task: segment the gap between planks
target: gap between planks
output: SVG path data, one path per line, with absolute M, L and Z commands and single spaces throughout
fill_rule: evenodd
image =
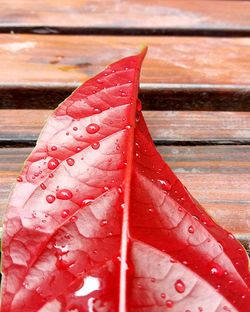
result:
M 172 110 L 229 111 L 250 111 L 250 85 L 228 85 L 192 84 L 142 83 L 140 85 L 139 96 L 143 103 L 144 110 Z M 1 83 L 0 86 L 1 97 L 0 102 L 0 109 L 25 109 L 30 107 L 40 109 L 53 109 L 73 92 L 76 88 L 80 86 L 80 83 L 29 83 L 21 82 L 19 83 Z

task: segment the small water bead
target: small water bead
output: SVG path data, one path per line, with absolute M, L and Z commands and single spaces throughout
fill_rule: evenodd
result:
M 57 147 L 56 146 L 52 146 L 51 149 L 52 151 L 56 151 L 57 149 Z
M 66 209 L 61 212 L 61 217 L 63 218 L 67 218 L 69 216 L 70 212 L 68 209 Z
M 181 281 L 180 279 L 176 281 L 175 284 L 175 288 L 177 292 L 181 293 L 185 292 L 186 287 L 182 280 Z
M 73 166 L 75 162 L 76 161 L 72 158 L 68 158 L 66 161 L 69 166 Z
M 46 189 L 46 185 L 43 183 L 41 183 L 40 186 L 42 190 L 45 190 Z
M 199 312 L 203 312 L 204 311 L 202 307 L 199 307 L 198 310 Z
M 246 298 L 246 295 L 242 295 L 241 298 L 244 299 Z
M 124 203 L 120 205 L 121 209 L 124 209 L 125 208 L 125 204 Z
M 53 170 L 59 165 L 59 161 L 55 158 L 53 158 L 49 160 L 47 165 L 48 169 Z
M 54 177 L 53 173 L 50 173 L 49 176 L 49 178 L 53 178 Z
M 99 149 L 100 145 L 100 143 L 98 142 L 96 142 L 92 144 L 91 147 L 95 150 Z
M 70 222 L 75 223 L 77 221 L 78 217 L 77 216 L 73 216 L 70 218 Z
M 86 127 L 86 131 L 90 134 L 94 134 L 100 130 L 100 126 L 94 123 L 93 123 L 91 124 L 90 124 Z
M 130 129 L 131 127 L 131 125 L 126 125 L 125 127 L 126 129 Z
M 229 233 L 228 236 L 229 238 L 234 240 L 235 238 L 232 233 Z
M 189 233 L 193 234 L 194 233 L 194 229 L 193 226 L 189 226 L 188 231 Z
M 151 278 L 151 282 L 154 283 L 156 282 L 156 279 L 155 278 Z
M 104 219 L 100 221 L 100 226 L 104 226 L 107 225 L 108 221 Z
M 94 108 L 93 111 L 95 114 L 101 113 L 102 111 L 102 110 L 98 108 Z
M 170 191 L 172 187 L 169 181 L 167 180 L 163 180 L 159 179 L 156 181 L 158 181 L 163 189 L 163 190 L 168 191 Z
M 46 197 L 46 201 L 51 204 L 52 203 L 55 201 L 55 196 L 53 195 L 47 195 Z
M 79 129 L 77 127 L 73 127 L 73 131 L 77 131 Z
M 165 299 L 166 298 L 166 294 L 165 293 L 161 293 L 161 298 Z
M 223 270 L 220 265 L 214 262 L 210 265 L 210 270 L 211 274 L 217 277 L 221 277 L 223 274 Z
M 77 147 L 76 148 L 76 152 L 79 152 L 83 149 L 79 146 Z
M 166 306 L 170 308 L 173 307 L 174 302 L 171 300 L 167 300 L 166 302 Z
M 22 182 L 23 180 L 21 176 L 20 176 L 19 177 L 18 176 L 16 180 L 18 181 L 16 182 Z
M 82 206 L 86 206 L 90 204 L 94 201 L 94 198 L 85 198 L 87 199 L 82 200 Z
M 122 194 L 123 192 L 122 187 L 118 187 L 118 189 L 117 187 L 118 193 Z
M 104 82 L 102 80 L 98 78 L 96 81 L 97 83 L 102 84 Z
M 64 200 L 68 200 L 72 198 L 73 196 L 72 192 L 70 190 L 66 189 L 60 189 L 62 190 L 58 190 L 56 193 L 56 197 L 59 199 Z
M 137 100 L 137 107 L 136 108 L 138 112 L 139 110 L 139 113 L 142 109 L 142 104 L 140 100 Z

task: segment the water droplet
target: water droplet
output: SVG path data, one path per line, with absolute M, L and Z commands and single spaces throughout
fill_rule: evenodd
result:
M 53 173 L 50 173 L 49 176 L 49 178 L 53 178 L 54 177 Z
M 73 130 L 76 131 L 79 129 L 77 127 L 73 127 Z
M 193 234 L 194 233 L 194 229 L 193 226 L 189 226 L 188 231 L 189 233 Z
M 46 201 L 51 204 L 52 203 L 55 201 L 55 196 L 53 195 L 47 195 L 46 197 Z
M 124 97 L 128 96 L 127 95 L 127 93 L 125 92 L 121 92 L 121 96 Z
M 59 199 L 64 200 L 68 200 L 72 198 L 73 196 L 72 192 L 70 190 L 66 189 L 60 189 L 62 190 L 58 190 L 56 193 L 56 197 Z
M 70 212 L 68 209 L 66 209 L 61 212 L 61 217 L 63 218 L 67 218 L 69 216 Z
M 104 82 L 102 80 L 98 78 L 96 81 L 98 82 L 96 83 L 102 84 Z
M 100 147 L 100 143 L 98 142 L 96 142 L 92 144 L 91 147 L 95 150 L 96 150 Z
M 246 295 L 242 295 L 241 298 L 244 299 L 246 298 Z
M 131 125 L 128 125 L 124 127 L 127 129 L 130 129 L 131 127 Z
M 177 292 L 182 293 L 184 292 L 186 288 L 185 285 L 182 280 L 180 280 L 180 279 L 176 281 L 175 284 L 175 288 Z
M 170 308 L 173 307 L 174 302 L 171 300 L 167 300 L 166 302 L 166 306 Z
M 23 180 L 21 176 L 19 176 L 19 178 L 18 176 L 16 180 L 19 182 L 22 182 Z
M 102 110 L 98 108 L 95 108 L 94 107 L 93 112 L 97 114 L 97 113 L 101 113 L 102 111 Z
M 177 261 L 175 259 L 171 258 L 170 257 L 170 262 L 173 263 L 177 263 Z
M 66 161 L 69 166 L 73 166 L 75 162 L 76 161 L 72 158 L 68 158 Z
M 104 226 L 107 225 L 108 221 L 104 219 L 100 221 L 100 226 Z
M 85 206 L 91 204 L 94 200 L 94 198 L 87 198 L 83 200 L 82 201 L 82 206 Z
M 153 283 L 157 281 L 156 280 L 155 278 L 151 278 L 151 282 Z
M 48 169 L 53 170 L 59 165 L 59 161 L 55 158 L 50 159 L 48 162 L 48 166 L 47 164 Z
M 56 151 L 57 149 L 57 147 L 56 146 L 52 146 L 51 149 L 52 151 Z
M 154 209 L 153 208 L 149 208 L 148 211 L 151 215 L 154 211 Z
M 124 203 L 120 205 L 121 209 L 124 209 L 125 208 L 125 204 Z
M 221 277 L 223 275 L 223 271 L 220 265 L 214 262 L 210 265 L 210 270 L 211 274 L 217 277 Z
M 93 123 L 91 124 L 90 124 L 86 127 L 86 131 L 90 134 L 94 134 L 100 130 L 100 126 L 94 123 Z
M 205 216 L 201 216 L 201 221 L 204 225 L 209 226 L 213 226 L 213 224 L 212 220 L 211 220 Z
M 198 307 L 198 311 L 201 312 L 203 312 L 203 308 L 202 307 Z
M 40 186 L 42 190 L 45 190 L 46 189 L 46 185 L 43 183 L 41 183 Z
M 142 104 L 140 100 L 137 100 L 137 107 L 136 108 L 138 112 L 139 110 L 139 113 L 142 109 Z
M 76 216 L 72 216 L 70 219 L 71 222 L 73 223 L 77 221 L 78 217 Z
M 140 119 L 140 115 L 137 111 L 136 116 L 136 122 L 138 123 Z
M 117 189 L 120 194 L 124 193 L 123 192 L 122 187 L 118 187 Z
M 161 298 L 165 299 L 166 298 L 166 294 L 165 293 L 161 293 Z
M 76 148 L 76 152 L 79 152 L 83 149 L 79 146 L 77 147 Z
M 158 181 L 163 189 L 163 190 L 168 191 L 170 191 L 172 187 L 169 181 L 167 180 L 162 180 L 158 179 L 157 181 Z
M 235 238 L 232 233 L 229 233 L 228 236 L 229 238 L 234 240 Z

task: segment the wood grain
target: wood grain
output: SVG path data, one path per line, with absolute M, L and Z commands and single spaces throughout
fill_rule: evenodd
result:
M 145 111 L 144 115 L 147 122 L 154 141 L 158 144 L 165 144 L 166 142 L 170 144 L 226 144 L 250 144 L 250 112 L 204 112 L 194 111 L 190 112 L 186 111 Z M 34 145 L 39 134 L 48 117 L 53 112 L 50 110 L 27 110 L 0 110 L 0 144 L 4 145 L 21 143 L 29 145 Z
M 2 30 L 29 31 L 40 33 L 106 33 L 110 34 L 114 33 L 119 34 L 166 34 L 177 33 L 181 34 L 192 33 L 206 34 L 227 33 L 242 33 L 250 30 L 250 3 L 246 1 L 215 1 L 157 0 L 153 1 L 147 0 L 136 0 L 118 1 L 114 0 L 98 1 L 65 0 L 61 1 L 38 0 L 34 1 L 30 0 L 26 0 L 12 1 L 2 0 L 0 8 L 0 26 Z
M 100 72 L 107 65 L 121 58 L 138 52 L 141 44 L 149 45 L 149 51 L 143 65 L 141 79 L 142 83 L 202 84 L 231 85 L 250 85 L 250 64 L 249 60 L 250 48 L 250 38 L 170 37 L 149 37 L 83 36 L 49 36 L 0 34 L 0 65 L 1 69 L 0 84 L 14 84 L 18 83 L 39 84 L 57 83 L 69 84 L 82 82 Z
M 200 201 L 215 220 L 230 231 L 234 232 L 242 238 L 249 238 L 250 226 L 250 146 L 212 146 L 188 147 L 162 146 L 157 149 L 173 169 L 180 179 L 188 188 L 193 195 Z M 0 153 L 0 215 L 2 215 L 7 203 L 7 199 L 16 177 L 21 169 L 23 162 L 31 151 L 31 148 L 1 148 Z

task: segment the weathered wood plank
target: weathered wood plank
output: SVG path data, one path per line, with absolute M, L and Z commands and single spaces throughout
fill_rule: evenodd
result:
M 240 238 L 249 237 L 250 231 L 250 146 L 218 146 L 184 147 L 162 146 L 157 148 L 164 158 L 169 164 L 194 196 L 200 201 L 215 220 L 230 231 L 236 233 Z M 1 148 L 0 153 L 0 215 L 2 215 L 7 203 L 7 199 L 16 177 L 22 166 L 23 161 L 31 151 L 31 148 Z
M 0 7 L 0 27 L 5 31 L 13 30 L 21 32 L 56 33 L 120 34 L 170 34 L 174 33 L 183 34 L 208 34 L 212 35 L 217 34 L 236 34 L 250 31 L 250 3 L 247 1 L 216 1 L 216 5 L 213 1 L 159 0 L 154 1 L 146 0 L 136 0 L 118 1 L 114 0 L 100 1 L 95 0 L 90 1 L 70 0 L 57 1 L 41 0 L 32 1 L 28 0 L 11 1 L 3 0 Z
M 143 65 L 141 81 L 145 83 L 174 83 L 209 84 L 250 85 L 250 79 L 249 73 L 250 67 L 249 59 L 250 47 L 250 38 L 168 37 L 126 37 L 104 36 L 49 36 L 0 34 L 0 63 L 1 69 L 0 84 L 5 83 L 68 83 L 81 82 L 93 76 L 107 65 L 120 58 L 137 52 L 141 44 L 149 45 L 149 51 Z
M 250 144 L 250 112 L 204 112 L 194 111 L 190 112 L 186 111 L 145 111 L 144 114 L 153 138 L 157 144 L 163 144 L 167 142 L 170 144 L 231 144 Z M 0 144 L 5 145 L 10 144 L 14 145 L 18 143 L 21 144 L 34 145 L 42 127 L 51 113 L 51 110 L 27 110 L 0 110 Z

